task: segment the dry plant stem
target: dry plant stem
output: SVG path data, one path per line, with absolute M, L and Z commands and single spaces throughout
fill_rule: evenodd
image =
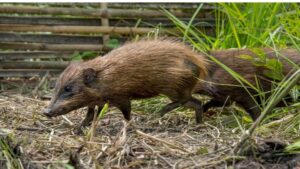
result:
M 16 130 L 25 131 L 40 131 L 41 132 L 46 131 L 50 132 L 48 131 L 52 132 L 51 131 L 50 129 L 43 129 L 32 127 L 23 126 L 21 127 L 17 127 Z
M 70 126 L 74 126 L 74 123 L 68 119 L 65 115 L 62 115 L 62 117 Z
M 149 145 L 144 141 L 140 143 L 142 144 L 154 154 L 163 161 L 171 167 L 174 167 L 174 165 L 173 165 L 167 160 L 159 154 L 160 153 L 156 151 Z
M 90 132 L 90 136 L 89 141 L 93 141 L 92 140 L 95 134 L 97 123 L 98 119 L 97 121 L 97 115 L 98 115 L 95 111 L 94 113 L 94 118 L 93 116 L 92 126 Z
M 269 123 L 263 125 L 260 127 L 268 128 L 281 124 L 289 120 L 290 120 L 290 119 L 295 117 L 295 114 L 290 114 L 292 115 L 287 115 L 287 116 L 282 118 L 278 120 L 273 121 Z
M 49 72 L 47 71 L 45 75 L 43 77 L 39 84 L 35 87 L 32 93 L 32 94 L 34 97 L 37 93 L 38 89 L 42 87 L 42 85 L 46 82 L 48 75 L 49 77 Z
M 183 152 L 188 153 L 192 153 L 190 152 L 189 151 L 178 146 L 166 141 L 155 137 L 147 134 L 139 130 L 136 130 L 136 132 L 137 134 L 151 139 L 155 141 L 158 141 L 171 147 L 182 151 Z
M 227 156 L 223 158 L 218 160 L 214 160 L 214 159 L 208 162 L 204 162 L 197 165 L 197 167 L 212 167 L 218 165 L 216 164 L 220 164 L 224 162 L 224 161 L 228 161 L 236 159 L 245 159 L 244 157 L 238 156 Z
M 252 135 L 254 131 L 266 116 L 280 101 L 281 99 L 287 95 L 291 88 L 295 86 L 300 80 L 300 69 L 296 71 L 289 79 L 292 79 L 286 86 L 278 95 L 274 100 L 273 102 L 269 102 L 268 104 L 259 117 L 246 132 L 242 135 L 241 139 L 235 147 L 233 151 L 233 153 L 238 155 L 241 153 L 241 149 L 242 149 L 245 143 Z

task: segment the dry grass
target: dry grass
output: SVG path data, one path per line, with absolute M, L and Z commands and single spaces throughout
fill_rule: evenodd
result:
M 230 155 L 233 147 L 238 141 L 241 134 L 235 119 L 230 115 L 223 113 L 209 117 L 205 116 L 205 123 L 200 125 L 195 124 L 194 114 L 193 111 L 186 109 L 178 109 L 161 118 L 156 112 L 161 106 L 168 102 L 167 98 L 161 97 L 148 100 L 135 101 L 133 104 L 132 121 L 129 123 L 124 120 L 121 113 L 114 108 L 110 108 L 105 117 L 98 122 L 95 134 L 90 141 L 87 136 L 88 128 L 84 135 L 79 136 L 74 133 L 75 126 L 79 124 L 84 117 L 86 109 L 84 108 L 71 112 L 65 116 L 49 119 L 40 114 L 49 101 L 34 98 L 29 95 L 32 93 L 25 89 L 21 95 L 19 89 L 3 91 L 0 95 L 0 135 L 12 135 L 15 143 L 19 143 L 27 159 L 27 164 L 31 163 L 30 168 L 36 167 L 37 169 L 44 168 L 68 168 L 67 162 L 80 168 L 191 168 L 225 168 L 231 166 L 234 160 L 241 157 L 234 157 Z M 235 127 L 231 127 L 234 123 Z
M 158 113 L 139 111 L 148 108 L 144 101 L 133 103 L 133 120 L 129 123 L 124 121 L 122 115 L 118 110 L 111 108 L 102 120 L 98 123 L 95 135 L 91 141 L 87 140 L 87 136 L 78 136 L 73 131 L 75 126 L 80 123 L 85 114 L 85 108 L 74 111 L 66 115 L 51 119 L 44 117 L 41 113 L 43 108 L 47 105 L 48 101 L 33 98 L 25 95 L 15 94 L 11 92 L 3 92 L 0 96 L 0 118 L 1 134 L 12 134 L 24 151 L 34 163 L 38 164 L 46 168 L 49 166 L 56 168 L 67 162 L 71 154 L 76 153 L 81 146 L 82 148 L 78 156 L 84 168 L 118 168 L 172 168 L 210 167 L 217 165 L 222 165 L 228 157 L 228 152 L 233 144 L 238 140 L 236 135 L 224 127 L 216 126 L 208 121 L 204 124 L 200 125 L 196 125 L 194 121 L 193 112 L 189 110 L 178 110 L 168 114 L 164 117 L 159 117 Z M 168 102 L 166 98 L 157 98 L 159 101 Z M 149 108 L 154 105 L 148 105 Z

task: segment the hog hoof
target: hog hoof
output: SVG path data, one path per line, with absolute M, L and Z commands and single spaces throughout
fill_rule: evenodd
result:
M 79 126 L 74 129 L 74 133 L 77 135 L 84 135 L 84 127 L 80 126 Z

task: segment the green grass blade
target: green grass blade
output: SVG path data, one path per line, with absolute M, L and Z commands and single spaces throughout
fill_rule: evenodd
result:
M 185 41 L 187 34 L 188 33 L 191 26 L 194 20 L 200 11 L 203 6 L 203 3 L 201 3 L 196 10 L 190 20 L 187 26 L 187 30 L 186 28 L 185 30 L 183 38 L 183 41 Z

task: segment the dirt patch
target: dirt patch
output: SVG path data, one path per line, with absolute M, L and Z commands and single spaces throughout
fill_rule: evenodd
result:
M 247 159 L 239 161 L 236 166 L 238 168 L 261 168 L 286 169 L 290 169 L 299 168 L 300 166 L 300 155 L 296 154 L 288 154 L 284 153 L 285 149 L 287 145 L 286 143 L 278 139 L 266 139 L 268 140 L 257 139 L 255 144 L 256 145 L 250 146 L 245 150 L 244 155 L 247 156 Z

